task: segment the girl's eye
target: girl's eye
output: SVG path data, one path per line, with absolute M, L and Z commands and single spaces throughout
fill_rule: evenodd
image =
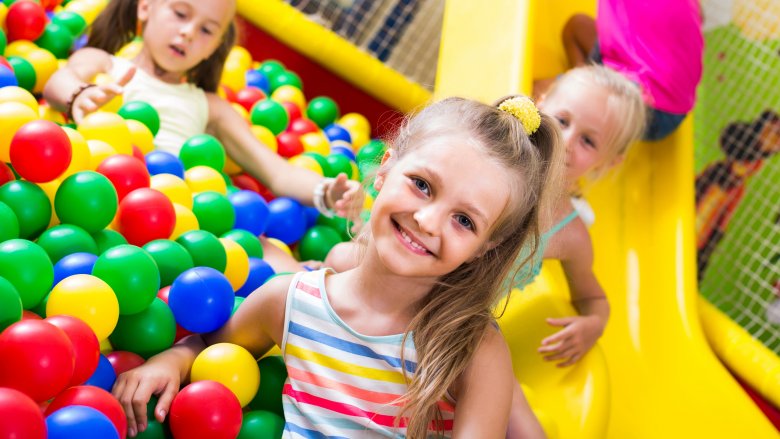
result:
M 470 218 L 468 216 L 464 215 L 456 215 L 456 220 L 457 222 L 460 226 L 470 230 L 474 230 L 474 225 Z
M 560 117 L 556 117 L 557 120 L 561 127 L 564 127 L 568 126 L 568 121 L 566 118 Z
M 588 136 L 584 136 L 583 138 L 583 142 L 587 145 L 592 148 L 595 148 L 595 144 L 592 139 Z
M 428 184 L 426 181 L 416 177 L 411 177 L 411 179 L 416 189 L 422 192 L 426 195 L 430 193 L 430 189 Z
M 203 27 L 202 30 L 203 33 L 207 35 L 212 35 L 213 33 L 209 28 Z
M 174 10 L 174 13 L 176 17 L 181 19 L 185 18 L 186 14 L 182 12 L 177 10 Z

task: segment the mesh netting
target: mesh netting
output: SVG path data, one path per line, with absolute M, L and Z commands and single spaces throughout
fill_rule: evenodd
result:
M 356 46 L 412 80 L 432 91 L 434 84 L 444 5 L 444 0 L 389 0 L 385 1 L 367 0 L 287 0 L 291 5 L 305 14 L 312 20 L 333 31 Z
M 702 5 L 705 22 L 705 40 L 704 75 L 695 112 L 695 145 L 697 212 L 697 237 L 701 293 L 774 352 L 780 354 L 780 153 L 780 2 L 773 0 L 704 0 Z

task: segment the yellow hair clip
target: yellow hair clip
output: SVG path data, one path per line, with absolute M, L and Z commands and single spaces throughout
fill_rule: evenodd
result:
M 498 109 L 511 114 L 517 118 L 522 124 L 526 132 L 530 135 L 536 132 L 541 123 L 541 117 L 537 108 L 531 99 L 525 96 L 518 96 L 504 100 L 498 107 Z

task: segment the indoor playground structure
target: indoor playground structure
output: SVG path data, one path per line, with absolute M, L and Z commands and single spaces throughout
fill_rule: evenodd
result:
M 73 49 L 84 45 L 84 32 L 107 0 L 0 1 L 0 307 L 0 437 L 46 438 L 46 433 L 96 438 L 125 437 L 126 423 L 120 404 L 108 394 L 117 375 L 140 364 L 188 333 L 218 329 L 247 295 L 275 273 L 262 259 L 261 233 L 301 260 L 322 259 L 332 245 L 349 239 L 347 220 L 326 218 L 292 200 L 275 196 L 228 159 L 217 139 L 198 135 L 186 142 L 179 157 L 153 150 L 156 113 L 145 103 L 116 101 L 75 127 L 37 98 L 46 80 Z M 600 343 L 571 368 L 557 368 L 535 352 L 541 340 L 554 332 L 544 318 L 573 314 L 561 265 L 548 261 L 534 284 L 512 294 L 498 322 L 510 346 L 516 375 L 549 438 L 772 438 L 780 436 L 780 223 L 780 90 L 780 8 L 771 0 L 704 0 L 705 68 L 695 113 L 666 141 L 635 145 L 620 170 L 585 190 L 597 217 L 592 229 L 596 273 L 612 305 L 610 321 Z M 293 163 L 329 177 L 344 171 L 355 179 L 367 174 L 383 151 L 381 137 L 393 130 L 401 117 L 435 98 L 456 95 L 492 102 L 498 97 L 531 90 L 532 79 L 556 76 L 568 67 L 559 36 L 566 19 L 576 13 L 596 14 L 596 0 L 386 0 L 238 0 L 239 42 L 227 61 L 220 92 L 250 122 L 255 135 Z M 287 372 L 277 350 L 258 361 L 237 345 L 219 344 L 205 349 L 193 366 L 192 383 L 183 388 L 165 425 L 152 421 L 144 438 L 209 436 L 215 438 L 280 437 L 284 421 L 279 396 Z M 126 46 L 120 56 L 131 56 L 141 41 Z

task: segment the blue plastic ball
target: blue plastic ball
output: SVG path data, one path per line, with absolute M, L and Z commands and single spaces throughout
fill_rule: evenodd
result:
M 268 263 L 259 258 L 249 257 L 249 274 L 247 279 L 243 286 L 235 293 L 237 296 L 246 297 L 266 282 L 269 278 L 275 274 L 274 270 Z
M 174 281 L 169 291 L 169 306 L 177 323 L 186 330 L 197 333 L 210 332 L 218 329 L 226 323 L 230 316 L 234 305 L 234 295 L 232 286 L 226 277 L 218 271 L 209 267 L 195 267 L 184 272 Z
M 356 156 L 349 144 L 342 141 L 335 141 L 331 143 L 331 155 L 336 153 L 344 155 L 352 161 L 356 161 Z
M 245 75 L 247 86 L 253 86 L 263 90 L 264 93 L 268 94 L 270 91 L 270 83 L 266 76 L 262 72 L 258 70 L 248 70 Z
M 147 169 L 150 175 L 155 175 L 165 173 L 172 174 L 184 180 L 184 166 L 177 156 L 166 152 L 158 150 L 156 150 L 147 154 L 145 157 Z
M 78 252 L 62 257 L 54 266 L 54 280 L 53 285 L 57 285 L 59 282 L 67 277 L 77 274 L 92 274 L 92 270 L 98 257 L 93 254 L 82 252 Z
M 47 439 L 70 439 L 74 438 L 85 439 L 106 439 L 119 438 L 119 434 L 111 421 L 102 413 L 96 409 L 91 407 L 76 405 L 70 405 L 62 408 L 49 415 L 45 420 L 47 429 Z
M 331 124 L 326 126 L 323 130 L 328 140 L 332 142 L 338 140 L 347 142 L 351 144 L 352 142 L 351 135 L 347 129 L 337 124 Z
M 304 206 L 304 213 L 306 221 L 305 229 L 308 229 L 316 225 L 316 221 L 320 214 L 316 208 L 309 206 Z
M 8 86 L 18 86 L 18 81 L 13 71 L 5 66 L 0 65 L 0 88 Z
M 99 387 L 111 393 L 111 391 L 116 380 L 116 374 L 114 369 L 109 360 L 102 354 L 100 354 L 98 364 L 96 369 L 92 375 L 84 384 Z
M 289 245 L 299 240 L 304 234 L 306 227 L 306 219 L 303 207 L 299 202 L 293 199 L 284 197 L 273 199 L 269 204 L 270 213 L 265 232 L 266 236 L 278 239 Z
M 247 190 L 241 190 L 227 196 L 235 212 L 235 221 L 234 228 L 246 230 L 258 236 L 265 232 L 270 213 L 268 204 L 261 195 L 255 192 Z

